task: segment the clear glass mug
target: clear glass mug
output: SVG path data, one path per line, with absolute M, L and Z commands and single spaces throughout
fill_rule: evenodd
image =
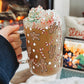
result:
M 39 27 L 35 26 L 37 25 L 31 26 L 29 27 L 26 17 L 23 21 L 24 27 L 24 32 L 26 37 L 26 41 L 28 56 L 29 60 L 28 60 L 30 71 L 34 74 L 41 76 L 49 76 L 57 74 L 60 70 L 61 71 L 63 63 L 62 56 L 63 49 L 61 48 L 63 47 L 62 44 L 62 32 L 60 23 L 59 21 L 57 25 L 55 21 L 52 25 L 44 27 L 41 26 Z

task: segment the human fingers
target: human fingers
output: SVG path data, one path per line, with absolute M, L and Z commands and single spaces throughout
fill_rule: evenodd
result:
M 22 52 L 22 48 L 21 47 L 17 47 L 19 48 L 15 49 L 16 56 L 20 55 Z
M 18 30 L 19 30 L 19 26 L 17 25 L 13 26 L 7 26 L 4 28 L 0 30 L 0 35 L 1 35 L 7 39 L 8 41 L 8 35 Z
M 18 49 L 16 48 L 21 47 L 22 42 L 19 38 L 19 40 L 15 42 L 11 42 L 10 44 L 12 45 L 13 49 Z
M 8 40 L 10 42 L 17 42 L 20 38 L 20 34 L 16 33 L 17 34 L 13 34 L 9 35 Z
M 4 28 L 6 33 L 9 35 L 10 34 L 14 32 L 19 30 L 19 25 L 16 25 L 12 26 L 8 26 L 5 28 Z
M 18 61 L 22 59 L 22 54 L 21 54 L 17 56 L 17 59 Z

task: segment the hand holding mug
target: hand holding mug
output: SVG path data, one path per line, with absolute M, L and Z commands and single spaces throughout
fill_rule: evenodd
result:
M 22 43 L 20 39 L 20 34 L 17 33 L 17 32 L 19 29 L 19 25 L 16 25 L 12 26 L 7 26 L 4 28 L 0 30 L 0 35 L 1 35 L 8 40 L 8 41 L 12 46 L 15 51 L 18 61 L 19 60 L 23 57 L 22 56 L 21 51 L 22 53 L 21 45 Z

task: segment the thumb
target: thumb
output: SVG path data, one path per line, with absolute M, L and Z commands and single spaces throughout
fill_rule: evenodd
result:
M 14 32 L 19 30 L 19 25 L 15 25 L 13 26 L 8 26 L 3 29 L 5 29 L 5 33 L 8 35 Z

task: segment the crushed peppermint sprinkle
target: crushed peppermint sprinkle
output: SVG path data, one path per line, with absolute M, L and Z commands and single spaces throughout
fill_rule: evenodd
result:
M 44 10 L 41 6 L 38 6 L 37 8 L 33 8 L 30 11 L 28 15 L 28 20 L 29 22 L 35 22 L 35 23 L 44 23 L 46 21 L 48 22 L 48 21 L 51 21 L 52 20 L 53 21 L 53 13 L 51 12 L 50 9 L 48 13 L 48 10 Z M 48 14 L 49 13 L 49 14 Z M 48 15 L 48 16 L 47 15 Z M 47 17 L 46 16 L 47 16 Z
M 29 23 L 28 26 L 31 27 L 36 24 L 36 25 L 43 24 L 45 25 L 45 28 L 47 24 L 48 26 L 52 24 L 54 23 L 52 22 L 56 22 L 57 25 L 59 21 L 61 24 L 61 19 L 57 13 L 57 11 L 55 10 L 49 10 L 51 9 L 45 10 L 39 5 L 39 6 L 35 8 L 31 8 L 31 10 L 29 12 L 28 17 L 23 20 L 25 21 L 23 21 L 26 26 L 26 23 Z

